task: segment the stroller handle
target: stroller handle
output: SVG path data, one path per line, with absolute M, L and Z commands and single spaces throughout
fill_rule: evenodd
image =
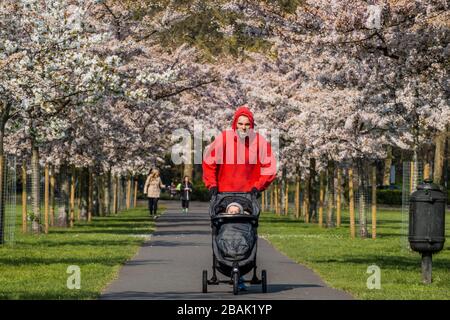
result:
M 223 192 L 218 192 L 216 193 L 218 194 L 213 197 L 217 197 L 217 195 L 233 195 L 231 194 L 240 195 L 251 195 L 253 199 L 254 197 L 256 200 L 256 195 L 255 195 L 250 191 L 246 192 L 238 191 L 227 191 Z

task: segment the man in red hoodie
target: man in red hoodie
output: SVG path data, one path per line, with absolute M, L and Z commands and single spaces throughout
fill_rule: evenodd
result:
M 208 146 L 202 163 L 203 173 L 203 180 L 206 186 L 210 191 L 210 195 L 213 196 L 220 192 L 253 192 L 258 198 L 263 190 L 265 190 L 276 177 L 276 160 L 272 151 L 271 145 L 258 133 L 254 132 L 254 120 L 252 112 L 245 106 L 241 106 L 236 110 L 232 124 L 232 130 L 226 130 L 216 137 L 214 141 Z

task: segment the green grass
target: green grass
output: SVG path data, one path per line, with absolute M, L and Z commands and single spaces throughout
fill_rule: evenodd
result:
M 122 264 L 136 254 L 139 247 L 145 239 L 154 229 L 154 222 L 149 219 L 146 207 L 140 207 L 121 212 L 116 216 L 102 217 L 93 217 L 92 223 L 82 222 L 77 222 L 73 228 L 51 228 L 48 235 L 38 235 L 22 234 L 20 224 L 16 223 L 16 239 L 14 245 L 0 246 L 0 299 L 94 299 L 98 297 L 102 289 L 110 282 L 115 279 Z M 81 289 L 67 289 L 67 278 L 72 274 L 67 273 L 67 268 L 72 265 L 79 266 L 81 271 Z M 16 209 L 20 212 L 20 207 Z
M 446 217 L 446 242 L 442 251 L 433 256 L 433 283 L 429 285 L 421 284 L 421 259 L 418 253 L 410 251 L 406 248 L 407 240 L 402 234 L 407 228 L 403 222 L 400 210 L 393 210 L 383 209 L 378 211 L 377 234 L 377 239 L 351 239 L 348 224 L 348 213 L 344 211 L 343 224 L 340 228 L 320 228 L 315 224 L 306 224 L 289 216 L 278 217 L 271 213 L 263 213 L 260 220 L 259 235 L 267 239 L 280 251 L 297 262 L 305 265 L 314 270 L 329 286 L 347 291 L 358 299 L 450 299 L 450 213 Z M 371 265 L 377 265 L 381 271 L 381 289 L 367 289 L 367 279 L 371 274 L 367 274 L 367 268 Z M 371 227 L 369 223 L 369 233 Z

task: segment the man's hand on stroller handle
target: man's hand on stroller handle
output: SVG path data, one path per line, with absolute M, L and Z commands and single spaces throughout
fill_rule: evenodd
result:
M 214 186 L 215 187 L 211 187 L 209 190 L 210 199 L 211 198 L 212 198 L 216 196 L 217 196 L 218 190 L 218 188 Z
M 255 187 L 253 187 L 251 191 L 251 194 L 257 198 L 257 199 L 261 197 L 261 192 Z

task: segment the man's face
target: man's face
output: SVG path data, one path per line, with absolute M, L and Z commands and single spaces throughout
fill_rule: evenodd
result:
M 240 211 L 239 207 L 235 206 L 230 206 L 228 209 L 227 213 L 230 214 L 239 214 L 240 212 Z
M 237 131 L 243 134 L 247 134 L 250 129 L 251 124 L 249 118 L 246 116 L 239 116 L 239 117 L 237 121 Z

